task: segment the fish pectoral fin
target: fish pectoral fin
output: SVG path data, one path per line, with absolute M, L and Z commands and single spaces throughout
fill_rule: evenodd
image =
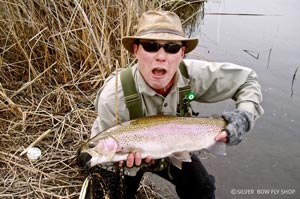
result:
M 184 151 L 180 152 L 176 152 L 169 156 L 169 159 L 171 163 L 175 166 L 180 169 L 182 169 L 182 162 L 189 162 L 193 161 L 191 159 L 190 153 L 187 151 Z

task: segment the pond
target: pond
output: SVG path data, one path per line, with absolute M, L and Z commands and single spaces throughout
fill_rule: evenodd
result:
M 247 134 L 245 141 L 237 146 L 227 148 L 228 155 L 224 157 L 210 158 L 203 161 L 209 171 L 217 177 L 217 198 L 263 199 L 268 198 L 300 198 L 300 107 L 300 72 L 296 73 L 292 90 L 292 82 L 295 71 L 300 65 L 300 21 L 300 2 L 296 0 L 276 0 L 272 1 L 260 0 L 243 1 L 237 0 L 228 0 L 205 2 L 205 15 L 194 36 L 198 37 L 200 41 L 198 48 L 191 56 L 211 61 L 231 62 L 252 68 L 257 72 L 263 93 L 263 107 L 266 113 L 257 121 L 253 130 Z M 205 105 L 200 103 L 199 108 L 203 115 L 219 113 L 225 110 L 229 110 L 235 105 L 230 101 L 221 103 Z M 223 13 L 219 15 L 215 13 Z

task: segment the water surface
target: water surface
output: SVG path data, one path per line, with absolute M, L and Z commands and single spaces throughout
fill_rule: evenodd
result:
M 231 62 L 252 68 L 257 72 L 263 92 L 263 107 L 266 113 L 256 123 L 255 128 L 247 136 L 244 142 L 234 147 L 228 147 L 228 153 L 226 157 L 209 158 L 203 161 L 210 172 L 217 177 L 217 198 L 265 199 L 288 198 L 300 198 L 300 121 L 300 69 L 294 82 L 293 98 L 291 95 L 291 83 L 296 68 L 300 66 L 300 22 L 300 2 L 295 0 L 276 0 L 272 1 L 260 0 L 223 0 L 221 1 L 208 1 L 205 5 L 205 12 L 210 14 L 206 14 L 194 35 L 200 39 L 200 44 L 192 56 L 211 61 Z M 234 103 L 227 101 L 222 103 L 205 105 L 200 103 L 199 108 L 203 115 L 219 113 L 225 110 L 229 110 L 234 107 Z M 226 15 L 215 15 L 211 13 L 226 13 Z M 238 15 L 240 14 L 263 14 L 261 15 Z

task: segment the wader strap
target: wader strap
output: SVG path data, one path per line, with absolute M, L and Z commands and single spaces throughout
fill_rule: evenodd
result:
M 180 88 L 179 89 L 179 106 L 177 111 L 179 115 L 180 116 L 184 117 L 187 116 L 191 116 L 191 114 L 189 110 L 189 102 L 193 99 L 189 99 L 189 95 L 192 91 L 190 84 L 184 87 Z M 185 78 L 189 79 L 189 77 L 185 63 L 182 60 L 179 66 L 179 68 L 181 73 Z
M 179 67 L 181 73 L 185 78 L 189 79 L 189 77 L 185 63 L 182 61 L 181 60 Z
M 191 114 L 189 110 L 189 106 L 190 106 L 189 104 L 190 100 L 188 98 L 189 93 L 191 93 L 191 87 L 189 84 L 188 86 L 180 88 L 179 89 L 179 106 L 177 111 L 179 115 L 179 116 L 183 117 L 187 117 L 191 116 Z
M 128 108 L 131 120 L 143 116 L 142 103 L 141 99 L 138 93 L 136 88 L 134 79 L 132 74 L 132 70 L 130 66 L 122 71 L 121 72 L 120 77 L 123 90 L 125 99 L 126 107 Z

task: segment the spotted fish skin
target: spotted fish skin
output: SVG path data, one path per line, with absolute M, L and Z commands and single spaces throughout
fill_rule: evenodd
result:
M 110 128 L 98 134 L 81 147 L 79 151 L 79 155 L 82 160 L 82 164 L 90 168 L 96 165 L 111 162 L 117 162 L 122 160 L 126 160 L 129 152 L 140 152 L 143 159 L 144 157 L 150 156 L 154 159 L 159 159 L 167 157 L 170 157 L 171 163 L 173 159 L 175 165 L 183 161 L 190 161 L 189 152 L 198 151 L 204 149 L 214 154 L 221 155 L 226 155 L 226 145 L 222 142 L 216 142 L 215 137 L 226 127 L 226 122 L 222 119 L 187 117 L 165 116 L 150 116 L 128 121 Z

